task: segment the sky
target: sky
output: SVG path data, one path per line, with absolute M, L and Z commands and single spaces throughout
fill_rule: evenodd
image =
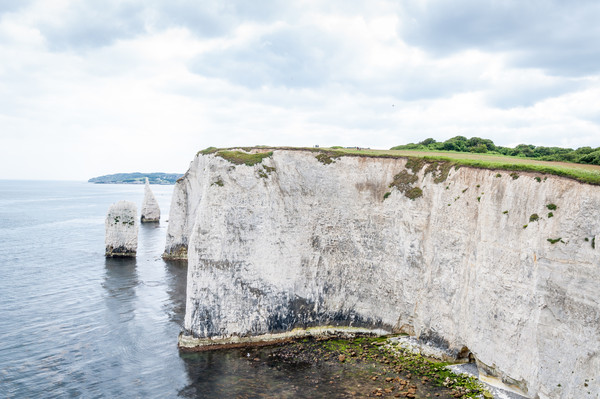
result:
M 262 145 L 283 146 L 357 146 L 384 149 L 432 137 L 440 141 L 459 135 L 492 139 L 497 145 L 512 146 L 522 143 L 576 148 L 584 146 L 600 147 L 600 3 L 596 0 L 394 0 L 344 1 L 150 0 L 0 0 L 0 179 L 86 180 L 94 176 L 122 172 L 185 172 L 196 152 L 209 146 L 222 147 Z

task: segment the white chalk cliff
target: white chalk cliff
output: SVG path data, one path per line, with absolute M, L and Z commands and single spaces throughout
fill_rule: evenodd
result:
M 481 368 L 533 398 L 597 398 L 600 394 L 600 224 L 600 188 L 560 177 L 469 168 L 411 162 L 404 159 L 347 156 L 332 159 L 309 151 L 275 150 L 273 155 L 252 166 L 235 165 L 215 154 L 196 156 L 184 177 L 176 184 L 171 206 L 166 255 L 188 258 L 187 297 L 184 334 L 179 345 L 206 345 L 302 334 L 302 328 L 317 326 L 349 326 L 407 333 L 456 354 L 468 347 Z
M 160 222 L 160 210 L 159 205 L 150 187 L 148 179 L 146 177 L 144 193 L 144 197 L 141 212 L 141 223 L 152 222 Z
M 105 221 L 105 244 L 107 257 L 121 257 L 136 256 L 138 235 L 137 210 L 135 203 L 127 201 L 120 201 L 111 205 L 107 213 Z

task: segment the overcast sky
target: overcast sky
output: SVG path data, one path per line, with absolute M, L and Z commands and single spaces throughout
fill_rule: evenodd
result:
M 119 172 L 184 172 L 197 151 L 209 146 L 268 145 L 312 146 L 316 144 L 386 148 L 431 137 L 441 141 L 457 135 L 487 137 L 499 145 L 512 146 L 520 143 L 568 147 L 600 147 L 600 2 L 596 0 L 412 0 L 326 1 L 128 0 L 0 0 L 0 179 L 62 179 L 85 180 L 94 176 Z

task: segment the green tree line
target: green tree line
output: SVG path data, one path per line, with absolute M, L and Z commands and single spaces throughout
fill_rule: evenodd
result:
M 500 154 L 502 155 L 513 156 L 542 160 L 567 162 L 600 165 L 600 148 L 584 147 L 576 149 L 556 147 L 550 147 L 538 146 L 527 144 L 520 144 L 513 148 L 508 147 L 496 146 L 492 140 L 477 137 L 467 138 L 463 136 L 456 136 L 440 143 L 432 138 L 428 138 L 418 143 L 410 143 L 405 145 L 401 145 L 390 148 L 393 150 L 404 150 L 447 151 Z

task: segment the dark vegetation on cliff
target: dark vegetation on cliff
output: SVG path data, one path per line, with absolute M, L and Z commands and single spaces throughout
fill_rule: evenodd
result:
M 167 173 L 155 172 L 157 173 L 142 173 L 137 172 L 133 173 L 122 173 L 100 176 L 89 179 L 88 182 L 99 184 L 144 184 L 146 176 L 148 179 L 150 184 L 175 184 L 176 180 L 183 176 L 183 174 Z

